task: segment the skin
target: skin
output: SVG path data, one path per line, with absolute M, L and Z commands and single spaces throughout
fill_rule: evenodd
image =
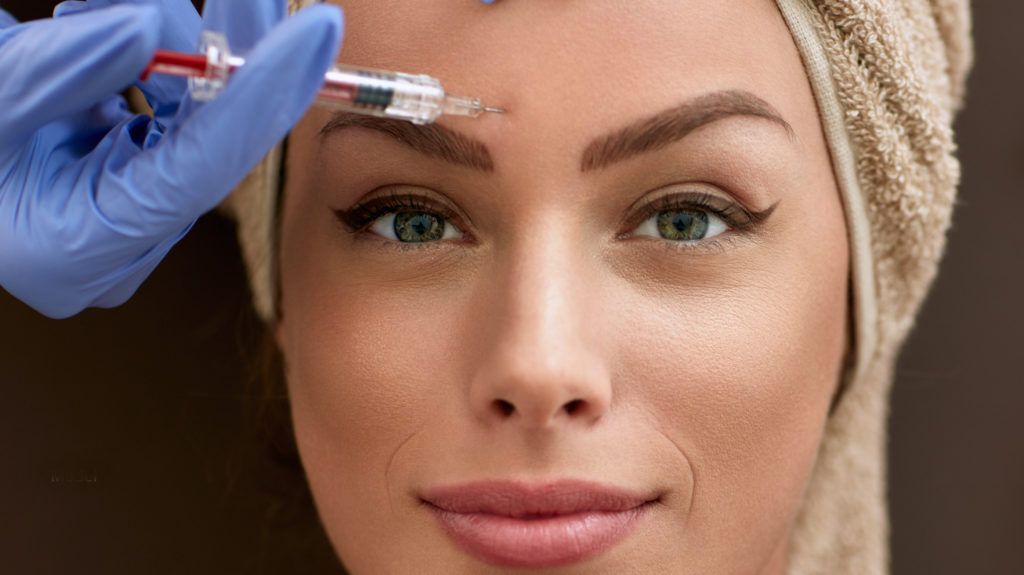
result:
M 488 173 L 425 156 L 376 131 L 353 127 L 320 137 L 332 112 L 315 107 L 291 135 L 281 230 L 281 317 L 274 332 L 284 354 L 297 442 L 321 518 L 337 552 L 352 573 L 499 573 L 452 544 L 416 495 L 426 487 L 478 479 L 590 479 L 661 496 L 637 531 L 616 547 L 586 562 L 539 571 L 554 573 L 783 573 L 789 539 L 840 374 L 847 334 L 848 246 L 840 199 L 808 80 L 794 43 L 774 3 L 764 0 L 505 2 L 488 8 L 469 2 L 345 1 L 348 25 L 341 60 L 348 64 L 421 72 L 440 78 L 451 93 L 471 95 L 510 111 L 504 116 L 444 119 L 439 123 L 487 146 L 495 167 Z M 746 90 L 772 105 L 793 130 L 759 117 L 735 116 L 708 123 L 677 142 L 596 170 L 581 171 L 581 156 L 591 141 L 645 117 L 716 90 Z M 665 190 L 704 190 L 754 212 L 776 208 L 760 226 L 684 246 L 661 237 L 628 235 L 621 222 Z M 334 215 L 396 183 L 458 208 L 463 237 L 415 246 L 345 229 Z

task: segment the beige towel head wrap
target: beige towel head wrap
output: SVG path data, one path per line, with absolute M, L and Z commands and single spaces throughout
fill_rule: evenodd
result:
M 934 277 L 943 250 L 959 177 L 951 124 L 961 104 L 972 56 L 968 0 L 776 0 L 801 54 L 816 97 L 844 205 L 851 248 L 854 331 L 853 355 L 842 383 L 843 394 L 832 412 L 795 528 L 789 559 L 790 574 L 861 575 L 887 573 L 889 563 L 885 481 L 886 433 L 889 393 L 895 359 Z M 278 149 L 242 184 L 225 205 L 238 221 L 240 242 L 248 266 L 256 309 L 267 322 L 276 317 L 275 220 L 281 153 Z M 293 11 L 314 0 L 291 0 Z

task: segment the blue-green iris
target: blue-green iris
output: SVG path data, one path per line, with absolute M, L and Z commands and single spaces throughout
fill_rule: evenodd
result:
M 696 210 L 676 210 L 659 212 L 657 219 L 657 226 L 660 236 L 666 239 L 680 241 L 697 241 L 706 237 L 709 227 L 709 218 L 707 212 Z
M 444 233 L 445 225 L 445 220 L 435 215 L 423 212 L 413 212 L 399 212 L 395 214 L 393 228 L 398 239 L 403 242 L 427 242 L 441 239 Z

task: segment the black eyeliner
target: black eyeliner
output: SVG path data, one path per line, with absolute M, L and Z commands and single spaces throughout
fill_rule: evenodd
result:
M 636 227 L 649 218 L 665 211 L 682 210 L 695 210 L 706 211 L 721 218 L 732 230 L 744 231 L 755 227 L 768 219 L 778 206 L 780 201 L 765 210 L 754 212 L 746 209 L 739 203 L 725 199 L 718 195 L 706 192 L 682 192 L 680 193 L 663 195 L 640 208 L 638 212 L 629 219 L 629 223 L 625 227 L 628 231 L 623 234 L 628 236 Z
M 358 233 L 369 227 L 372 223 L 383 215 L 405 211 L 423 212 L 437 216 L 447 221 L 455 220 L 455 214 L 445 207 L 437 204 L 419 195 L 393 191 L 385 195 L 375 197 L 354 206 L 346 210 L 338 209 L 334 210 L 335 215 L 350 233 Z

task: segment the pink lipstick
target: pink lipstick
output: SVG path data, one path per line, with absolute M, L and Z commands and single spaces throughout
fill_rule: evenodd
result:
M 431 508 L 442 527 L 458 546 L 485 562 L 506 567 L 550 567 L 574 563 L 596 556 L 618 544 L 633 532 L 654 499 L 627 490 L 591 482 L 567 480 L 537 485 L 508 481 L 484 481 L 429 489 L 421 497 Z

